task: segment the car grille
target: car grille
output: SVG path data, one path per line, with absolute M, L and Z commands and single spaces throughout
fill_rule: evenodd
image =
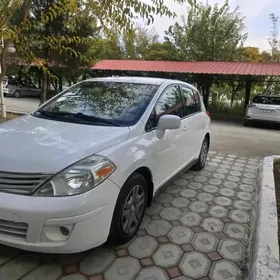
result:
M 32 194 L 32 192 L 36 190 L 36 188 L 52 175 L 53 174 L 31 173 L 16 173 L 6 172 L 0 171 L 0 192 L 4 192 L 17 194 L 28 195 Z
M 27 234 L 28 226 L 28 224 L 26 223 L 20 223 L 3 220 L 0 219 L 0 234 L 2 234 L 19 238 L 21 238 L 25 239 Z

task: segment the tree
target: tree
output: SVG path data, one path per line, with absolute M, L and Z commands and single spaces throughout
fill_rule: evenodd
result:
M 94 38 L 99 34 L 99 29 L 96 25 L 95 19 L 89 16 L 85 17 L 85 13 L 81 0 L 77 1 L 78 5 L 75 13 L 68 11 L 56 16 L 53 20 L 45 20 L 44 15 L 55 6 L 56 0 L 34 0 L 28 16 L 30 27 L 19 34 L 18 39 L 21 43 L 19 46 L 19 53 L 24 55 L 28 50 L 33 61 L 38 60 L 43 66 L 46 71 L 42 71 L 42 80 L 41 103 L 45 102 L 47 93 L 49 86 L 49 81 L 51 81 L 56 89 L 57 85 L 56 80 L 59 79 L 60 83 L 60 90 L 62 87 L 62 78 L 63 74 L 75 83 L 77 75 L 81 71 L 81 67 L 85 67 L 93 63 L 93 57 L 89 56 L 94 52 L 89 53 L 89 49 L 94 42 Z M 19 23 L 16 14 L 13 22 L 16 27 Z M 74 26 L 64 23 L 76 21 Z M 25 42 L 24 49 L 21 48 L 22 42 Z
M 130 29 L 134 24 L 135 18 L 140 17 L 146 20 L 148 24 L 153 23 L 153 15 L 165 15 L 170 17 L 174 17 L 175 13 L 171 12 L 165 4 L 163 0 L 153 0 L 148 4 L 140 0 L 101 0 L 83 0 L 81 5 L 79 5 L 80 1 L 76 0 L 54 0 L 49 9 L 41 12 L 41 23 L 47 25 L 55 20 L 63 14 L 75 15 L 68 21 L 64 21 L 64 25 L 75 30 L 77 23 L 77 12 L 84 17 L 94 19 L 96 25 L 106 33 L 110 33 L 112 27 L 118 30 L 125 28 Z M 25 59 L 33 62 L 37 62 L 46 73 L 46 61 L 38 60 L 35 53 L 26 46 L 26 42 L 32 38 L 28 32 L 33 26 L 27 17 L 32 18 L 31 7 L 37 4 L 35 0 L 5 0 L 1 0 L 0 11 L 0 38 L 2 35 L 8 44 L 13 43 L 17 44 L 17 48 Z M 48 35 L 48 45 L 61 51 L 61 53 L 66 52 L 75 56 L 81 55 L 70 47 L 65 45 L 80 42 L 79 36 L 69 37 L 62 35 L 60 37 Z M 19 10 L 19 24 L 15 26 L 10 24 L 10 20 L 18 8 Z M 4 67 L 5 61 L 6 49 L 4 48 L 1 55 L 1 60 Z M 23 41 L 22 31 L 28 34 Z M 177 2 L 182 4 L 185 0 L 175 0 Z M 0 84 L 2 83 L 2 75 L 1 77 Z M 6 5 L 2 4 L 3 1 Z
M 280 48 L 279 27 L 279 17 L 278 17 L 274 14 L 270 14 L 270 19 L 272 24 L 271 29 L 271 36 L 269 39 L 269 44 L 271 48 L 271 57 L 270 61 L 275 62 L 280 62 Z M 268 77 L 263 91 L 268 93 L 272 92 L 277 95 L 280 91 L 280 81 L 279 77 Z
M 244 31 L 244 19 L 239 12 L 239 8 L 238 7 L 232 12 L 227 0 L 221 8 L 216 4 L 212 6 L 201 3 L 197 3 L 196 0 L 188 0 L 191 8 L 186 21 L 183 17 L 183 24 L 176 23 L 175 25 L 170 27 L 166 33 L 168 38 L 178 47 L 185 60 L 200 61 L 222 61 L 235 60 L 237 57 L 239 47 L 242 46 L 248 35 Z
M 168 41 L 164 41 L 166 42 L 158 42 L 151 44 L 143 56 L 145 60 L 160 61 L 164 60 L 167 61 L 179 61 L 179 59 L 176 47 L 170 42 Z
M 183 16 L 183 24 L 175 23 L 172 27 L 171 25 L 166 33 L 167 39 L 175 45 L 178 50 L 178 55 L 182 60 L 191 61 L 230 61 L 238 59 L 239 49 L 243 44 L 247 37 L 247 35 L 244 31 L 244 19 L 239 12 L 239 8 L 238 7 L 232 12 L 227 0 L 225 2 L 220 8 L 217 4 L 211 5 L 199 3 L 195 0 L 187 0 L 190 5 L 190 10 L 186 20 Z M 207 107 L 210 92 L 210 88 L 213 81 L 207 75 L 201 78 L 203 85 L 199 86 L 203 89 L 204 101 Z
M 241 56 L 240 60 L 242 61 L 255 62 L 267 62 L 271 60 L 271 55 L 267 52 L 264 51 L 262 52 L 259 51 L 259 48 L 250 46 L 246 47 L 244 47 L 240 48 Z
M 270 18 L 272 23 L 271 36 L 269 40 L 270 48 L 271 46 L 272 60 L 274 62 L 279 62 L 280 60 L 280 48 L 279 29 L 279 17 L 278 17 L 274 14 L 270 14 Z

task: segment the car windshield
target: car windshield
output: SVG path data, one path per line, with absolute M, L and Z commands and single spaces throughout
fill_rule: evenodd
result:
M 256 96 L 255 98 L 254 96 L 253 103 L 260 104 L 278 105 L 280 105 L 280 95 L 279 97 L 275 96 Z
M 158 85 L 118 82 L 94 81 L 85 81 L 71 87 L 60 94 L 56 98 L 49 102 L 34 113 L 35 116 L 64 121 L 77 122 L 89 124 L 103 125 L 131 126 L 137 123 L 143 114 L 158 88 Z

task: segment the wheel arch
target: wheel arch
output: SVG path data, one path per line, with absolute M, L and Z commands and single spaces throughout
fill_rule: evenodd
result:
M 148 192 L 147 205 L 148 207 L 151 206 L 153 199 L 154 191 L 153 176 L 151 171 L 148 167 L 144 166 L 137 168 L 130 176 L 135 173 L 137 173 L 143 176 L 145 179 L 147 183 L 148 187 Z
M 209 147 L 210 145 L 210 133 L 208 131 L 205 136 L 205 137 L 208 141 Z

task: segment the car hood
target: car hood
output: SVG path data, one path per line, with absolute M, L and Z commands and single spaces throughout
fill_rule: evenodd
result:
M 84 158 L 124 141 L 128 138 L 130 130 L 128 127 L 96 126 L 49 120 L 28 115 L 0 124 L 0 171 L 15 172 L 25 172 L 30 173 L 45 172 L 43 173 L 57 172 L 74 163 Z

